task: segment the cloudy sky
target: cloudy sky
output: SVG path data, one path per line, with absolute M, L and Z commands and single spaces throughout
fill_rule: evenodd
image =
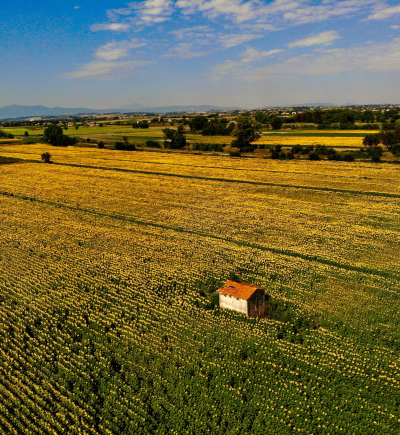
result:
M 115 0 L 29 0 L 3 1 L 0 22 L 0 106 L 11 104 L 101 108 L 113 108 L 135 103 L 152 106 L 187 104 L 208 104 L 254 108 L 275 105 L 310 103 L 400 103 L 400 0 L 150 0 L 131 2 Z

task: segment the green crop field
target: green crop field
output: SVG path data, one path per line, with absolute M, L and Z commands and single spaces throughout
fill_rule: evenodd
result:
M 107 150 L 85 148 L 0 144 L 0 164 L 19 159 L 18 163 L 0 165 L 0 433 L 15 434 L 250 434 L 329 434 L 398 435 L 400 431 L 400 334 L 399 329 L 400 293 L 400 169 L 395 165 L 334 162 L 286 161 Z M 250 317 L 217 307 L 212 293 L 228 278 L 259 285 L 271 296 L 276 310 L 267 318 Z M 41 163 L 40 153 L 51 152 L 53 164 Z

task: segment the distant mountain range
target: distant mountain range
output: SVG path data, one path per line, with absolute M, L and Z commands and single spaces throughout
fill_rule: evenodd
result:
M 196 111 L 229 110 L 239 110 L 242 108 L 236 107 L 222 107 L 210 105 L 175 106 L 150 107 L 139 104 L 131 104 L 118 108 L 97 110 L 99 109 L 81 108 L 64 108 L 60 107 L 48 108 L 49 107 L 39 105 L 35 106 L 11 105 L 0 107 L 0 119 L 11 119 L 31 117 L 54 116 L 85 114 L 90 114 L 115 113 L 120 112 L 124 113 L 135 112 L 145 112 L 164 113 L 173 112 Z
M 269 108 L 288 108 L 293 107 L 291 108 L 300 107 L 332 107 L 336 106 L 330 103 L 305 103 L 303 104 L 299 104 L 285 105 L 273 106 L 269 106 L 265 107 L 266 109 Z

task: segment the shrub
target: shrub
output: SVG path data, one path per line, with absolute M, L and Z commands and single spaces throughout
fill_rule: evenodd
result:
M 304 148 L 300 145 L 299 144 L 292 146 L 291 151 L 293 155 L 294 153 L 294 155 L 301 152 L 303 149 Z
M 341 158 L 340 154 L 339 154 L 335 152 L 335 153 L 328 155 L 328 160 L 333 161 L 339 161 Z
M 136 150 L 136 148 L 134 144 L 125 143 L 120 141 L 117 141 L 115 144 L 115 149 L 118 150 L 132 151 Z
M 343 155 L 341 159 L 343 161 L 349 162 L 353 162 L 355 160 L 353 155 L 349 153 L 347 153 Z
M 302 155 L 306 155 L 313 151 L 314 150 L 314 146 L 310 145 L 305 147 L 301 150 L 301 153 Z
M 97 145 L 99 149 L 103 149 L 104 147 L 104 142 L 103 141 L 99 141 Z
M 50 159 L 51 159 L 51 154 L 49 152 L 45 152 L 41 154 L 41 159 L 46 163 L 52 163 Z
M 379 155 L 374 155 L 371 157 L 371 161 L 376 163 L 381 161 L 381 159 Z
M 320 160 L 320 156 L 315 152 L 311 152 L 309 155 L 309 160 L 315 161 Z
M 241 153 L 238 151 L 231 151 L 230 154 L 231 157 L 241 157 Z

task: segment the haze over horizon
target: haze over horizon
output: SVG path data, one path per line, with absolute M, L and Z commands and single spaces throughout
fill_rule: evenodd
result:
M 35 2 L 15 1 L 4 4 L 0 37 L 3 47 L 0 56 L 0 106 L 15 104 L 72 107 L 86 107 L 95 109 L 118 108 L 134 103 L 150 107 L 180 105 L 197 105 L 234 106 L 250 108 L 323 101 L 338 105 L 352 101 L 356 104 L 400 103 L 400 6 L 397 1 L 363 0 L 280 0 L 270 1 L 248 0 L 149 0 L 134 2 L 114 0 L 86 0 L 55 3 L 49 0 Z

